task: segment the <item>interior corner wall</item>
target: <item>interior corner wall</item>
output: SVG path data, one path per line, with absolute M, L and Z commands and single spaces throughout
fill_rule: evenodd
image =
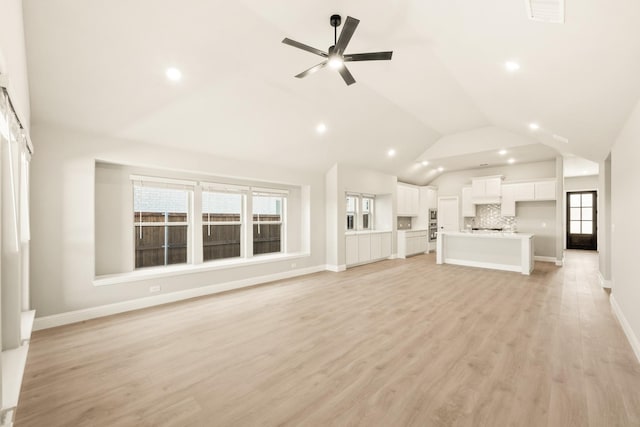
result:
M 31 232 L 31 288 L 32 305 L 39 317 L 57 314 L 148 297 L 150 284 L 160 285 L 163 293 L 168 293 L 283 273 L 292 270 L 292 262 L 286 260 L 218 270 L 186 273 L 182 275 L 99 286 L 93 284 L 95 269 L 95 168 L 96 160 L 114 164 L 139 166 L 162 170 L 247 179 L 259 182 L 295 185 L 309 188 L 310 210 L 310 255 L 296 260 L 296 270 L 313 269 L 325 265 L 325 190 L 324 175 L 320 172 L 307 172 L 221 158 L 211 155 L 187 152 L 177 149 L 92 135 L 50 126 L 33 126 L 32 135 L 39 145 L 31 166 L 31 205 L 37 214 L 32 215 Z
M 599 262 L 599 270 L 602 278 L 607 286 L 611 286 L 611 191 L 611 156 L 609 155 L 604 161 L 600 162 L 599 168 L 600 170 L 598 186 L 599 190 L 598 204 L 599 206 L 598 223 L 598 240 Z
M 638 102 L 612 147 L 611 156 L 611 212 L 612 216 L 611 257 L 612 296 L 619 308 L 619 317 L 623 318 L 622 324 L 639 358 L 640 358 L 640 282 L 638 274 L 638 212 L 640 212 L 640 197 L 638 197 L 638 183 L 640 183 L 640 168 L 638 168 L 638 159 L 640 159 L 640 102 Z
M 326 262 L 333 271 L 339 268 L 338 257 L 338 199 L 338 165 L 336 164 L 326 172 L 325 179 L 325 186 L 326 192 L 325 197 L 326 235 Z
M 0 74 L 7 74 L 9 81 L 9 90 L 12 102 L 24 127 L 30 129 L 30 114 L 29 91 L 25 42 L 23 18 L 23 11 L 22 0 L 0 0 Z

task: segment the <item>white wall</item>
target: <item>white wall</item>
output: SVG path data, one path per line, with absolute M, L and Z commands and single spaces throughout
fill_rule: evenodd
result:
M 640 101 L 633 111 L 612 148 L 611 155 L 611 182 L 612 234 L 611 241 L 612 281 L 612 295 L 628 325 L 627 336 L 631 332 L 635 338 L 636 354 L 640 357 L 638 342 L 640 335 L 640 281 L 638 271 L 638 246 L 640 231 L 638 227 L 640 207 L 640 197 L 638 197 L 638 188 L 640 184 L 640 170 L 638 163 L 640 156 Z
M 22 0 L 0 0 L 0 74 L 7 74 L 9 79 L 9 91 L 13 104 L 24 127 L 30 129 L 30 108 L 24 30 Z
M 290 185 L 309 186 L 311 226 L 302 225 L 311 231 L 310 247 L 310 256 L 295 260 L 295 270 L 325 265 L 325 187 L 323 174 L 290 170 L 252 163 L 242 162 L 135 142 L 99 137 L 47 126 L 34 126 L 32 130 L 33 138 L 38 141 L 38 150 L 32 161 L 32 254 L 31 259 L 32 303 L 39 317 L 135 299 L 149 296 L 150 283 L 161 285 L 163 292 L 171 292 L 230 282 L 292 270 L 292 261 L 284 261 L 213 271 L 205 271 L 178 276 L 100 286 L 93 286 L 96 253 L 95 242 L 94 180 L 96 160 L 119 164 L 244 179 L 260 182 Z
M 598 240 L 599 262 L 599 270 L 604 287 L 611 287 L 611 223 L 612 219 L 611 208 L 611 156 L 609 155 L 606 159 L 599 163 L 599 168 L 600 172 L 599 177 L 599 192 L 598 203 L 599 207 L 598 222 Z
M 599 175 L 588 175 L 590 176 L 566 177 L 564 179 L 564 188 L 565 192 L 588 190 L 598 190 L 599 184 Z
M 500 167 L 484 168 L 450 172 L 442 174 L 430 184 L 438 187 L 438 197 L 451 196 L 462 197 L 462 187 L 470 185 L 472 178 L 477 177 L 496 175 L 503 175 L 506 182 L 510 181 L 531 180 L 556 177 L 556 160 L 549 161 L 501 166 Z M 557 252 L 556 245 L 558 227 L 556 202 L 518 202 L 516 206 L 517 228 L 519 232 L 535 234 L 535 256 L 556 257 Z M 463 219 L 461 210 L 463 205 L 460 203 L 460 214 L 461 228 Z

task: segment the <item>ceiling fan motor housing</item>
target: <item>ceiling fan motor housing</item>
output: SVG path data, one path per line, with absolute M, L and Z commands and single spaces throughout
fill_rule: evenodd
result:
M 336 14 L 335 14 L 330 17 L 330 23 L 332 27 L 337 27 L 341 25 L 341 16 Z

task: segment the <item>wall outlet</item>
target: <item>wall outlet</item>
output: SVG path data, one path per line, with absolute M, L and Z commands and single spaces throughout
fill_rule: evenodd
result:
M 154 285 L 149 287 L 149 292 L 152 293 L 156 293 L 161 291 L 161 286 L 159 285 Z

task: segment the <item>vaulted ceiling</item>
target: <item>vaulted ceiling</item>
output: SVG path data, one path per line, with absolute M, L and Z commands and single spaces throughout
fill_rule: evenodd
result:
M 237 1 L 187 0 L 178 2 L 165 0 L 24 0 L 24 9 L 33 124 L 49 123 L 90 132 L 284 166 L 324 171 L 337 162 L 353 163 L 397 175 L 403 180 L 426 184 L 433 176 L 428 167 L 418 167 L 418 160 L 429 160 L 429 150 L 450 141 L 485 152 L 478 136 L 522 151 L 522 160 L 554 157 L 556 151 L 597 161 L 603 159 L 640 93 L 640 3 L 636 0 L 566 0 L 566 24 L 548 24 L 528 20 L 524 1 L 500 0 L 403 0 L 390 2 L 346 1 L 241 0 Z M 357 84 L 347 87 L 337 73 L 327 69 L 300 80 L 292 76 L 319 62 L 318 57 L 280 43 L 285 36 L 325 50 L 332 42 L 333 34 L 328 17 L 335 12 L 362 20 L 346 52 L 394 50 L 393 61 L 348 64 Z M 180 83 L 169 83 L 163 73 L 170 66 L 179 67 L 184 77 Z M 516 60 L 522 68 L 513 74 L 505 71 L 504 62 Z M 328 131 L 320 136 L 314 129 L 319 122 L 326 123 Z M 541 124 L 537 133 L 527 129 L 530 121 Z M 392 159 L 386 156 L 390 147 L 398 152 Z M 568 139 L 568 144 L 553 138 L 554 133 Z M 470 153 L 454 152 L 447 157 L 461 157 Z

